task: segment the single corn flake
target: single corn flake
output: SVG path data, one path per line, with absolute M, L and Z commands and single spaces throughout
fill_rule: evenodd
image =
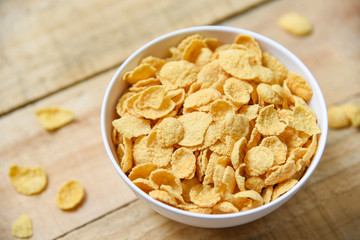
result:
M 273 90 L 274 86 L 277 86 L 281 88 L 281 86 L 277 85 L 273 85 L 271 86 L 267 84 L 263 83 L 262 83 L 258 85 L 256 90 L 259 97 L 266 102 L 271 104 L 280 105 L 283 103 L 283 97 Z
M 270 169 L 273 165 L 274 161 L 274 157 L 272 153 L 268 148 L 261 146 L 257 146 L 252 148 L 246 153 L 244 160 L 244 162 L 246 165 L 245 169 L 247 173 L 251 176 L 258 176 L 263 174 Z
M 315 135 L 321 133 L 321 131 L 316 121 L 316 116 L 312 109 L 310 109 L 303 99 L 299 98 L 295 98 L 295 107 L 293 111 L 292 121 L 289 122 L 289 125 L 299 131 L 305 132 L 307 134 L 311 135 Z
M 285 181 L 280 183 L 274 188 L 272 196 L 272 201 L 276 200 L 278 198 L 282 195 L 287 192 L 291 189 L 296 185 L 298 181 L 294 179 L 289 179 Z
M 193 178 L 196 168 L 196 159 L 193 153 L 193 152 L 186 148 L 182 147 L 174 151 L 174 152 L 171 159 L 172 171 L 177 178 L 184 179 L 189 179 Z
M 138 179 L 133 180 L 133 183 L 140 189 L 146 193 L 149 194 L 149 192 L 153 191 L 158 189 L 158 186 L 154 184 L 154 183 L 147 179 L 140 178 L 136 178 Z
M 85 194 L 83 187 L 80 183 L 80 182 L 73 180 L 71 180 L 62 185 L 57 194 L 56 199 L 56 205 L 63 210 L 68 210 L 72 209 L 76 207 L 81 203 L 84 198 Z
M 240 211 L 232 204 L 232 203 L 228 202 L 221 202 L 212 207 L 212 214 L 223 214 L 236 213 Z
M 223 120 L 228 113 L 231 114 L 235 114 L 235 110 L 236 110 L 235 106 L 230 102 L 226 100 L 220 99 L 219 99 L 210 104 L 210 113 L 214 121 L 215 121 L 219 122 Z
M 152 198 L 159 201 L 169 205 L 172 206 L 177 206 L 177 204 L 176 199 L 167 192 L 162 190 L 152 190 L 154 191 L 150 191 L 149 194 Z
M 240 79 L 253 79 L 256 77 L 256 73 L 254 72 L 250 63 L 251 59 L 255 57 L 254 54 L 248 51 L 241 50 L 237 49 L 228 49 L 230 50 L 225 50 L 220 52 L 219 58 L 221 67 L 228 73 L 235 77 L 239 78 Z
M 236 141 L 242 138 L 242 137 L 246 137 L 249 131 L 249 120 L 247 119 L 245 115 L 239 114 L 226 114 L 225 118 L 224 119 L 220 124 L 219 129 L 222 134 L 222 137 L 229 136 L 234 140 Z
M 118 101 L 116 108 L 117 114 L 122 117 L 128 112 L 128 105 L 127 101 L 134 96 L 137 95 L 135 92 L 125 92 Z
M 313 28 L 312 24 L 309 19 L 299 14 L 294 12 L 290 12 L 280 17 L 278 21 L 279 26 L 290 33 L 297 36 L 302 36 L 310 34 L 312 32 Z
M 223 85 L 225 95 L 235 104 L 238 105 L 243 105 L 248 103 L 250 99 L 250 94 L 253 90 L 253 89 L 252 85 L 248 83 L 235 78 L 230 78 L 225 81 L 224 87 Z
M 159 108 L 146 107 L 142 108 L 137 104 L 135 104 L 134 108 L 136 113 L 141 116 L 147 119 L 150 119 L 155 120 L 163 117 L 167 115 L 174 109 L 175 105 L 175 103 L 170 99 L 166 97 L 164 97 L 162 102 Z
M 151 121 L 139 118 L 138 118 L 130 114 L 125 114 L 124 116 L 118 119 L 112 121 L 112 124 L 117 131 L 124 137 L 131 139 L 133 137 L 138 137 L 149 133 L 151 129 L 150 122 Z
M 212 121 L 212 119 L 211 115 L 206 113 L 200 112 L 195 112 L 187 114 L 186 114 L 179 117 L 178 119 L 181 123 L 184 129 L 184 135 L 183 139 L 179 141 L 179 144 L 183 146 L 195 146 L 200 144 L 204 141 L 204 137 L 205 133 L 209 126 Z
M 247 141 L 245 137 L 243 137 L 237 141 L 234 145 L 233 149 L 231 153 L 231 161 L 234 168 L 234 169 L 238 169 L 240 165 L 243 161 L 244 156 L 247 145 Z
M 275 83 L 282 85 L 284 80 L 286 77 L 288 73 L 288 71 L 286 67 L 279 61 L 273 56 L 268 53 L 268 52 L 264 52 L 262 56 L 262 62 L 264 66 L 272 70 L 274 77 Z
M 124 139 L 124 144 L 123 155 L 120 162 L 120 166 L 123 172 L 126 173 L 130 171 L 133 166 L 133 157 L 132 152 L 133 144 L 131 139 L 125 138 Z
M 334 128 L 342 128 L 350 126 L 350 120 L 346 115 L 344 109 L 340 106 L 335 105 L 330 107 L 329 107 L 327 112 L 328 114 L 329 127 Z
M 9 170 L 9 174 L 10 180 L 13 186 L 19 193 L 27 195 L 32 195 L 37 194 L 41 192 L 46 188 L 47 184 L 47 177 L 45 171 L 41 168 L 40 167 L 34 168 L 15 165 L 12 165 Z
M 138 178 L 149 179 L 150 174 L 154 171 L 158 169 L 158 166 L 155 164 L 150 162 L 144 164 L 138 165 L 132 168 L 132 170 L 128 176 L 131 181 L 133 181 Z
M 266 204 L 270 202 L 272 197 L 273 191 L 273 186 L 268 186 L 264 188 L 261 194 L 263 198 L 264 204 Z
M 156 132 L 157 130 L 157 140 L 159 144 L 163 147 L 169 147 L 179 142 L 184 136 L 184 129 L 182 125 L 178 119 L 172 117 L 168 117 L 164 119 L 163 119 L 157 127 Z
M 161 69 L 159 73 L 159 77 L 161 82 L 164 86 L 166 89 L 171 90 L 177 89 L 180 87 L 185 87 L 190 86 L 196 79 L 196 75 L 197 77 L 198 70 L 195 64 L 189 62 L 184 60 L 179 60 L 181 61 L 171 61 L 166 63 Z
M 260 194 L 263 188 L 266 186 L 263 179 L 258 176 L 254 176 L 256 177 L 250 177 L 246 179 L 245 184 L 245 188 L 249 190 L 253 190 L 259 193 Z
M 286 81 L 285 79 L 286 83 L 287 86 L 293 94 L 304 99 L 307 103 L 311 99 L 313 94 L 312 90 L 310 86 L 302 76 L 290 71 L 287 76 Z
M 295 162 L 293 160 L 289 160 L 283 165 L 277 166 L 270 168 L 266 174 L 265 183 L 267 185 L 273 185 L 281 182 L 286 180 L 290 178 L 295 174 L 296 170 Z
M 257 41 L 252 37 L 248 35 L 238 35 L 234 41 L 235 44 L 239 44 L 243 45 L 256 56 L 256 63 L 261 64 L 262 55 L 262 51 Z
M 49 106 L 51 107 L 45 107 L 41 108 L 36 111 L 36 115 L 39 120 L 41 125 L 47 130 L 52 131 L 60 128 L 68 124 L 74 120 L 74 113 L 69 110 L 53 106 Z
M 193 179 L 186 180 L 186 179 L 181 182 L 182 190 L 182 195 L 183 199 L 187 202 L 191 202 L 190 196 L 189 196 L 191 188 L 196 185 L 200 184 L 199 180 L 196 178 L 191 178 Z
M 253 104 L 255 105 L 246 105 L 242 106 L 240 110 L 239 109 L 239 113 L 245 115 L 248 119 L 250 121 L 256 119 L 258 115 L 259 109 L 259 105 L 257 104 Z
M 157 85 L 159 86 L 151 86 L 146 89 L 147 90 L 142 91 L 139 97 L 135 102 L 135 106 L 142 109 L 147 107 L 157 109 L 159 109 L 162 104 L 164 100 L 165 95 L 165 91 L 163 86 Z
M 17 238 L 26 239 L 24 238 L 29 238 L 33 235 L 32 224 L 31 220 L 28 215 L 23 215 L 13 222 L 12 227 L 12 235 Z
M 287 154 L 287 146 L 279 140 L 279 138 L 275 136 L 272 136 L 264 138 L 259 146 L 263 146 L 266 147 L 273 153 L 274 157 L 274 164 L 279 165 L 285 163 Z
M 134 84 L 142 80 L 147 79 L 153 77 L 155 77 L 155 72 L 156 74 L 157 69 L 147 63 L 143 63 L 138 66 L 132 71 L 126 72 L 123 77 L 123 80 L 128 82 L 130 84 Z
M 156 185 L 160 187 L 162 186 L 160 185 L 166 185 L 170 186 L 173 190 L 179 194 L 182 194 L 182 188 L 181 184 L 180 179 L 175 176 L 171 171 L 164 169 L 158 169 L 153 171 L 152 171 L 150 175 L 149 180 Z
M 260 110 L 258 118 L 256 120 L 256 127 L 260 133 L 266 136 L 271 135 L 278 135 L 282 133 L 285 129 L 286 128 L 286 124 L 280 121 L 277 112 L 274 108 L 274 105 L 270 105 L 266 107 L 265 107 Z
M 184 50 L 184 51 L 182 59 L 194 63 L 200 54 L 201 53 L 201 49 L 206 47 L 205 43 L 201 40 L 198 39 L 194 39 L 188 44 Z
M 205 185 L 199 184 L 192 187 L 189 194 L 191 201 L 201 207 L 212 207 L 217 204 L 220 200 L 221 198 L 220 193 L 216 193 L 214 189 L 209 185 Z
M 211 88 L 207 88 L 209 89 L 203 89 L 195 92 L 187 96 L 183 104 L 184 108 L 194 108 L 203 106 L 207 105 L 216 100 L 220 98 L 221 98 L 221 93 L 215 89 Z
M 360 125 L 360 106 L 356 104 L 350 103 L 342 105 L 342 108 L 345 113 L 345 114 L 349 119 L 353 127 L 359 127 Z

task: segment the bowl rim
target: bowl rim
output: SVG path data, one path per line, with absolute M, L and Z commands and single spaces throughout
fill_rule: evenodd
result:
M 116 170 L 121 177 L 134 192 L 149 201 L 153 204 L 168 211 L 185 216 L 201 219 L 229 219 L 243 217 L 257 213 L 273 207 L 279 206 L 283 204 L 305 184 L 316 168 L 321 158 L 325 148 L 328 131 L 328 123 L 325 100 L 321 90 L 316 80 L 304 63 L 294 54 L 289 50 L 280 44 L 269 38 L 261 34 L 240 28 L 227 26 L 220 26 L 214 25 L 212 26 L 198 26 L 185 28 L 170 32 L 160 36 L 148 42 L 139 48 L 134 52 L 121 64 L 112 78 L 105 92 L 101 109 L 101 129 L 102 137 L 106 152 Z M 137 56 L 146 49 L 160 41 L 182 34 L 192 34 L 204 32 L 205 31 L 216 31 L 249 35 L 260 41 L 273 46 L 279 51 L 283 52 L 295 61 L 301 67 L 308 77 L 307 80 L 311 81 L 312 83 L 313 92 L 316 92 L 320 103 L 320 110 L 323 117 L 322 119 L 321 126 L 323 126 L 321 135 L 318 144 L 316 152 L 310 165 L 307 169 L 305 173 L 295 186 L 275 200 L 259 207 L 241 212 L 228 214 L 207 214 L 195 213 L 176 208 L 156 200 L 152 198 L 140 189 L 133 183 L 130 180 L 120 168 L 116 160 L 111 151 L 110 144 L 107 139 L 106 124 L 106 108 L 110 93 L 120 74 L 127 65 Z

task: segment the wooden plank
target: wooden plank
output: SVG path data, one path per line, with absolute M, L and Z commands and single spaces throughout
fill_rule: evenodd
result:
M 133 200 L 135 196 L 118 175 L 108 159 L 102 141 L 100 130 L 100 108 L 106 86 L 115 72 L 110 71 L 90 80 L 56 94 L 43 100 L 14 112 L 0 119 L 0 131 L 2 135 L 0 142 L 0 191 L 1 195 L 0 208 L 0 239 L 10 239 L 12 222 L 22 214 L 28 214 L 33 222 L 34 236 L 30 239 L 52 239 L 88 222 Z M 48 185 L 46 190 L 39 195 L 31 196 L 21 195 L 14 190 L 7 175 L 9 167 L 14 164 L 18 164 L 26 166 L 42 166 L 46 171 L 48 178 Z M 38 107 L 56 105 L 72 110 L 76 116 L 76 121 L 53 133 L 49 133 L 42 128 L 35 116 L 34 112 Z M 55 198 L 58 190 L 64 181 L 75 179 L 82 183 L 86 192 L 86 199 L 83 205 L 75 211 L 62 211 L 55 206 Z
M 360 74 L 360 44 L 357 43 L 360 38 L 360 18 L 359 14 L 360 4 L 359 0 L 350 0 L 340 2 L 336 0 L 328 0 L 314 1 L 310 0 L 298 1 L 293 0 L 287 1 L 282 0 L 269 3 L 224 22 L 221 24 L 239 27 L 254 31 L 269 37 L 283 45 L 295 54 L 306 64 L 317 80 L 323 92 L 327 104 L 330 105 L 342 100 L 357 93 L 360 88 L 360 82 L 358 77 Z M 278 27 L 277 22 L 278 18 L 284 14 L 293 11 L 297 12 L 309 18 L 314 26 L 314 30 L 311 35 L 303 37 L 295 37 L 289 34 Z
M 174 1 L 162 0 L 155 1 L 145 0 L 136 1 L 128 0 L 91 0 L 69 1 L 36 0 L 26 1 L 13 0 L 0 2 L 0 27 L 3 33 L 0 38 L 0 114 L 9 111 L 83 80 L 97 73 L 118 65 L 134 50 L 151 39 L 169 31 L 189 26 L 211 24 L 248 8 L 267 0 L 249 0 L 243 1 L 231 0 L 227 1 L 215 0 L 178 0 Z

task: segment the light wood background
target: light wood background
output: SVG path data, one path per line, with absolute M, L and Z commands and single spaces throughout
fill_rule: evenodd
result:
M 100 131 L 100 106 L 108 83 L 122 61 L 133 51 L 146 42 L 164 33 L 184 27 L 197 25 L 214 24 L 238 27 L 254 31 L 269 37 L 282 44 L 297 55 L 310 69 L 319 83 L 328 105 L 347 102 L 360 102 L 360 2 L 356 0 L 339 1 L 335 0 L 280 0 L 274 1 L 252 0 L 241 1 L 201 0 L 197 1 L 183 0 L 136 1 L 128 0 L 81 0 L 77 1 L 61 0 L 5 0 L 0 3 L 0 114 L 0 239 L 11 239 L 11 223 L 22 214 L 27 214 L 32 218 L 34 234 L 31 239 L 291 239 L 360 239 L 360 208 L 358 204 L 360 197 L 360 138 L 359 129 L 330 130 L 324 155 L 317 169 L 303 188 L 289 201 L 279 209 L 263 218 L 251 223 L 227 229 L 201 229 L 177 223 L 158 214 L 137 199 L 117 174 L 107 157 L 102 143 Z M 18 194 L 12 187 L 8 178 L 8 168 L 13 164 L 44 167 L 48 175 L 49 184 L 43 193 L 31 197 Z M 39 124 L 33 113 L 38 107 L 56 105 L 70 109 L 76 113 L 76 121 L 53 133 L 46 132 Z M 83 205 L 75 211 L 63 212 L 54 205 L 57 190 L 66 180 L 77 179 L 84 185 L 87 197 Z M 276 23 L 279 16 L 290 11 L 295 11 L 308 17 L 314 23 L 314 32 L 308 37 L 294 37 L 280 29 Z

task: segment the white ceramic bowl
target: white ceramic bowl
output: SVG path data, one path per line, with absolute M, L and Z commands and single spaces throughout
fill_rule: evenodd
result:
M 263 217 L 278 208 L 292 197 L 304 184 L 309 178 L 314 171 L 319 162 L 325 147 L 328 127 L 326 105 L 322 93 L 315 79 L 308 69 L 293 53 L 274 41 L 266 37 L 256 33 L 238 28 L 221 26 L 200 26 L 183 29 L 166 34 L 155 39 L 146 44 L 133 53 L 119 68 L 110 83 L 105 94 L 102 106 L 101 115 L 101 128 L 103 140 L 107 153 L 113 165 L 121 177 L 137 196 L 157 212 L 173 220 L 186 224 L 199 227 L 212 228 L 219 228 L 235 226 L 247 223 Z M 274 201 L 260 207 L 250 210 L 238 213 L 230 214 L 212 215 L 192 213 L 169 206 L 153 199 L 132 183 L 119 167 L 116 160 L 116 150 L 112 143 L 112 128 L 111 121 L 116 118 L 115 108 L 118 100 L 122 93 L 127 88 L 127 84 L 121 79 L 124 73 L 135 68 L 141 59 L 147 56 L 163 57 L 167 56 L 169 47 L 177 45 L 184 37 L 197 33 L 207 37 L 214 37 L 223 43 L 232 43 L 235 38 L 238 34 L 246 34 L 254 37 L 259 43 L 263 50 L 267 51 L 274 56 L 290 70 L 303 76 L 310 85 L 313 91 L 313 96 L 309 105 L 315 112 L 317 116 L 319 126 L 322 132 L 318 145 L 317 151 L 313 159 L 311 164 L 302 178 L 292 189 Z

